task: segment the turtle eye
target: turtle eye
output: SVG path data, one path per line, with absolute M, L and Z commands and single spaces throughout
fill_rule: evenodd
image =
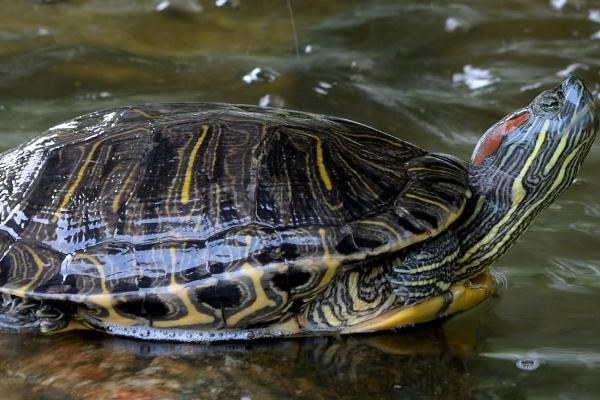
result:
M 542 111 L 546 113 L 556 113 L 560 108 L 561 100 L 555 93 L 549 93 L 542 96 L 539 100 L 539 106 Z

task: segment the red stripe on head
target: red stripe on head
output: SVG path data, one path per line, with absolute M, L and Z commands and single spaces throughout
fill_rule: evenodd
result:
M 530 115 L 526 110 L 523 113 L 517 114 L 504 122 L 485 134 L 478 144 L 472 158 L 472 164 L 479 165 L 484 159 L 497 150 L 506 135 L 520 126 L 528 120 Z

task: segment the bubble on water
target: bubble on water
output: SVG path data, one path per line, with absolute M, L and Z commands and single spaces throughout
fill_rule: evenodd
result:
M 600 23 L 600 9 L 590 9 L 588 13 L 588 18 L 592 21 L 598 23 Z
M 572 185 L 579 186 L 587 186 L 588 184 L 588 183 L 587 179 L 583 178 L 574 178 L 572 181 Z
M 557 72 L 556 75 L 562 78 L 565 78 L 573 74 L 575 71 L 580 70 L 589 70 L 589 68 L 586 64 L 580 63 L 575 63 L 569 65 L 564 69 Z
M 313 49 L 313 46 L 309 44 L 305 46 L 304 51 L 307 55 L 308 54 L 312 53 Z
M 79 97 L 82 99 L 89 100 L 109 99 L 113 97 L 112 93 L 111 93 L 107 91 L 101 91 L 103 92 L 91 93 L 87 93 Z
M 448 17 L 445 21 L 445 30 L 448 32 L 453 32 L 458 30 L 459 29 L 464 29 L 465 27 L 464 22 L 459 19 L 455 17 Z
M 469 89 L 474 90 L 480 89 L 491 85 L 499 81 L 499 78 L 494 76 L 493 75 L 490 70 L 479 68 L 474 67 L 470 65 L 464 65 L 462 73 L 457 73 L 453 74 L 453 84 L 462 84 L 466 85 Z
M 256 67 L 243 76 L 242 79 L 245 83 L 250 84 L 256 82 L 265 82 L 269 83 L 275 81 L 279 74 L 275 71 L 273 69 L 261 67 Z
M 154 10 L 159 12 L 168 11 L 172 11 L 193 14 L 202 12 L 203 8 L 197 0 L 162 0 L 154 6 Z
M 333 86 L 331 83 L 324 81 L 318 81 L 317 84 L 314 89 L 318 94 L 323 95 L 328 95 L 330 90 Z
M 239 7 L 239 1 L 237 0 L 215 0 L 214 4 L 218 7 L 231 7 L 235 8 Z
M 149 340 L 162 341 L 169 341 L 195 343 L 202 342 L 229 341 L 242 341 L 251 340 L 259 338 L 267 338 L 279 335 L 289 335 L 294 333 L 287 331 L 283 332 L 268 328 L 257 328 L 249 330 L 239 329 L 231 329 L 206 331 L 182 328 L 159 328 L 142 325 L 138 326 L 122 326 L 110 324 L 100 320 L 82 315 L 83 319 L 91 325 L 100 328 L 113 335 Z
M 540 365 L 540 361 L 538 359 L 528 358 L 523 358 L 525 359 L 521 359 L 517 360 L 516 365 L 519 369 L 527 371 L 532 371 L 538 369 Z
M 562 10 L 565 5 L 567 4 L 567 0 L 550 0 L 550 6 L 556 10 Z
M 266 94 L 259 99 L 258 105 L 261 107 L 268 107 L 283 108 L 285 103 L 284 99 L 280 96 L 276 95 Z

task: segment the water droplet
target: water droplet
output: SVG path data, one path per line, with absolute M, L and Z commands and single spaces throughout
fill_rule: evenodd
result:
M 256 82 L 265 82 L 269 83 L 276 80 L 279 74 L 275 71 L 268 68 L 256 67 L 251 71 L 243 76 L 242 79 L 245 83 L 250 84 Z
M 312 45 L 309 44 L 305 46 L 304 51 L 307 55 L 308 54 L 312 53 L 313 49 Z
M 283 108 L 285 103 L 284 99 L 281 96 L 275 95 L 266 94 L 259 99 L 259 103 L 258 103 L 260 107 L 268 107 Z
M 532 371 L 537 369 L 540 365 L 540 361 L 537 359 L 519 359 L 516 363 L 517 368 L 522 369 L 520 370 Z

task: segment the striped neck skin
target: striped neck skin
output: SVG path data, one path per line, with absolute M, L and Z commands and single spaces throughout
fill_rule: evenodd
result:
M 599 117 L 591 95 L 581 80 L 575 77 L 571 77 L 555 88 L 542 93 L 527 107 L 504 118 L 486 132 L 479 142 L 472 156 L 469 174 L 469 182 L 474 195 L 457 227 L 457 232 L 461 245 L 454 280 L 458 281 L 470 278 L 485 269 L 506 251 L 524 231 L 536 215 L 551 204 L 570 185 L 592 144 L 599 125 Z

